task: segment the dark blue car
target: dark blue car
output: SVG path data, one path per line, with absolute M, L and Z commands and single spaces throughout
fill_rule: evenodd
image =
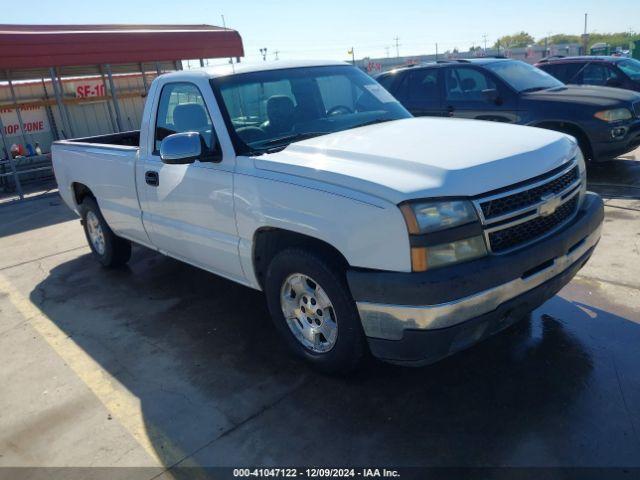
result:
M 586 158 L 593 160 L 608 160 L 640 147 L 640 94 L 619 88 L 567 85 L 543 71 L 521 61 L 495 58 L 441 61 L 403 68 L 381 74 L 376 79 L 415 116 L 440 116 L 506 122 L 539 127 L 568 133 L 576 138 Z
M 593 85 L 622 88 L 640 92 L 640 61 L 630 58 L 608 56 L 588 57 L 590 56 L 570 57 L 554 56 L 541 60 L 536 66 L 550 74 L 566 84 Z

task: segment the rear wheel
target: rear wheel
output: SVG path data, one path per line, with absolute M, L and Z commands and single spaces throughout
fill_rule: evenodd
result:
M 106 222 L 95 200 L 91 197 L 86 197 L 80 205 L 80 211 L 86 237 L 93 254 L 96 259 L 105 267 L 116 267 L 125 264 L 130 259 L 131 253 L 131 245 L 129 241 L 115 235 Z
M 318 369 L 330 373 L 346 373 L 356 368 L 363 361 L 366 350 L 365 339 L 357 310 L 346 283 L 342 269 L 328 260 L 312 252 L 301 249 L 293 248 L 282 251 L 275 256 L 268 267 L 265 279 L 265 291 L 270 312 L 277 328 L 293 353 L 309 362 Z

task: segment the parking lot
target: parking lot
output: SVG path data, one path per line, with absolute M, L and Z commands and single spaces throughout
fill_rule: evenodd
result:
M 432 366 L 417 369 L 401 368 L 373 361 L 349 378 L 323 377 L 290 357 L 273 329 L 262 294 L 137 246 L 128 268 L 112 271 L 101 269 L 91 256 L 79 222 L 55 193 L 0 205 L 0 466 L 150 467 L 140 475 L 150 478 L 167 468 L 178 466 L 300 465 L 640 467 L 640 165 L 640 149 L 622 158 L 590 168 L 590 188 L 602 194 L 607 204 L 602 241 L 590 262 L 562 292 L 533 313 L 532 317 L 481 344 Z

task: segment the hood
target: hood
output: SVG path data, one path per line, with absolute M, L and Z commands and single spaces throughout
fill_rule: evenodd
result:
M 628 106 L 632 103 L 640 100 L 640 95 L 632 91 L 616 88 L 585 85 L 566 85 L 564 87 L 538 91 L 524 94 L 524 98 L 531 100 L 538 100 L 562 102 L 589 105 L 596 107 L 611 107 Z
M 400 120 L 338 132 L 291 144 L 282 151 L 254 158 L 256 168 L 285 174 L 289 174 L 373 195 L 395 203 L 411 199 L 446 196 L 474 196 L 532 178 L 559 166 L 573 157 L 575 150 L 575 141 L 569 136 L 548 130 L 500 123 L 459 119 L 427 118 L 423 117 Z

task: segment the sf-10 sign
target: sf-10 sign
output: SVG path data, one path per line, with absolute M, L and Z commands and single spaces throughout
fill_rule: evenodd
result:
M 85 80 L 81 82 L 74 82 L 69 84 L 75 97 L 80 98 L 102 97 L 106 96 L 106 91 L 104 83 L 99 79 L 95 80 Z

